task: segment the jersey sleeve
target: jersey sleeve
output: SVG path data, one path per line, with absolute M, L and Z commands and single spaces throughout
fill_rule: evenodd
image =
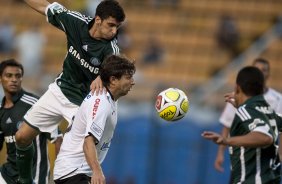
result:
M 92 97 L 92 101 L 89 104 L 88 110 L 86 116 L 87 126 L 85 134 L 85 137 L 91 135 L 95 137 L 98 142 L 97 143 L 99 142 L 102 137 L 105 127 L 108 115 L 109 115 L 111 107 L 110 107 L 108 102 L 104 96 L 103 98 L 100 94 L 100 96 L 94 97 Z
M 45 11 L 45 13 L 47 17 L 47 21 L 52 24 L 52 25 L 65 32 L 67 32 L 68 29 L 74 29 L 74 26 L 77 25 L 77 22 L 81 22 L 82 21 L 88 24 L 92 18 L 81 14 L 81 13 L 73 11 L 68 10 L 62 5 L 56 2 L 53 3 L 48 5 Z
M 63 137 L 63 135 L 59 128 L 57 128 L 57 129 L 50 133 L 49 132 L 47 136 L 49 137 L 47 137 L 50 141 L 52 144 L 56 142 L 55 141 L 58 139 L 56 138 Z
M 273 138 L 275 138 L 274 133 L 268 120 L 265 115 L 258 111 L 254 109 L 242 107 L 240 107 L 236 112 L 236 116 L 238 116 L 242 122 L 242 125 L 246 131 L 247 132 L 259 132 L 264 134 Z
M 230 128 L 234 119 L 235 115 L 236 109 L 232 104 L 228 103 L 226 103 L 226 105 L 219 119 L 219 122 L 223 125 L 228 128 Z

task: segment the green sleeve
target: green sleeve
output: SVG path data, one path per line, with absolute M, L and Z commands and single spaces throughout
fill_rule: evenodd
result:
M 76 25 L 78 25 L 82 23 L 88 23 L 92 18 L 88 16 L 82 15 L 81 13 L 74 11 L 67 10 L 64 6 L 56 2 L 54 2 L 47 7 L 46 11 L 47 21 L 54 26 L 63 31 L 67 33 L 71 31 L 69 30 L 74 30 Z

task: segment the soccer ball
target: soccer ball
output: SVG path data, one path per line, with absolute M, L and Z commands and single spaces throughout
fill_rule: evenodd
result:
M 175 121 L 180 119 L 183 118 L 188 111 L 189 109 L 189 103 L 188 99 L 186 95 L 182 90 L 175 88 L 168 88 L 160 93 L 157 97 L 156 104 L 155 102 L 155 107 L 160 117 L 167 121 Z

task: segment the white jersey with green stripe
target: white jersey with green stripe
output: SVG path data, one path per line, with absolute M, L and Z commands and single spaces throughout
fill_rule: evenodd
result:
M 256 147 L 256 148 L 233 146 L 229 148 L 232 170 L 232 183 L 252 183 L 256 184 L 269 183 L 279 183 L 280 179 L 280 162 L 278 154 L 278 132 L 281 131 L 282 118 L 276 114 L 262 96 L 256 96 L 249 99 L 236 110 L 236 114 L 230 130 L 230 137 L 246 135 L 251 132 L 259 132 L 269 136 L 273 138 L 274 142 L 270 145 L 266 147 Z
M 106 56 L 113 54 L 119 54 L 119 48 L 117 45 L 117 41 L 116 37 L 111 40 L 98 40 L 90 36 L 89 30 L 94 23 L 94 18 L 80 14 L 79 12 L 67 10 L 64 6 L 56 2 L 54 2 L 47 7 L 45 12 L 49 23 L 50 23 L 59 29 L 65 32 L 67 41 L 67 53 L 64 60 L 62 72 L 56 80 L 58 85 L 66 97 L 73 103 L 77 105 L 81 104 L 83 100 L 90 90 L 90 83 L 99 75 L 99 71 L 101 64 Z

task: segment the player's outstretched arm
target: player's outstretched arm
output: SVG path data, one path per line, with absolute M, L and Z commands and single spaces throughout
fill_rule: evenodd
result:
M 100 165 L 98 160 L 96 148 L 95 143 L 96 142 L 94 137 L 92 136 L 87 136 L 84 141 L 83 148 L 83 149 L 86 159 L 87 162 L 93 172 L 93 174 L 91 178 L 91 184 L 105 184 L 106 182 L 105 177 L 102 171 L 102 169 Z
M 221 135 L 214 132 L 206 131 L 205 130 L 202 134 L 202 136 L 206 139 L 210 140 L 217 144 L 219 144 L 231 146 L 240 146 L 252 148 L 258 147 L 262 147 L 267 146 L 273 143 L 273 138 L 263 133 L 259 132 L 253 131 L 245 135 L 240 136 L 236 136 L 227 138 L 222 137 Z
M 45 15 L 45 11 L 46 7 L 50 4 L 48 1 L 44 0 L 24 0 L 29 6 L 38 12 L 43 15 Z

